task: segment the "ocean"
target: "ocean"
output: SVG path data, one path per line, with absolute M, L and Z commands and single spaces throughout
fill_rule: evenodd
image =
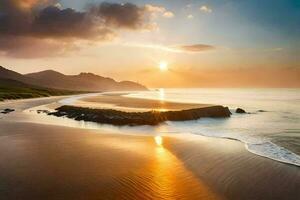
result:
M 144 134 L 156 136 L 158 135 L 173 134 L 199 135 L 207 137 L 212 137 L 237 140 L 245 144 L 245 148 L 250 152 L 268 158 L 282 162 L 295 165 L 300 166 L 300 89 L 215 89 L 211 88 L 205 89 L 194 89 L 153 89 L 149 91 L 122 93 L 122 95 L 133 98 L 152 99 L 163 101 L 169 101 L 189 103 L 217 104 L 229 107 L 233 115 L 229 118 L 219 119 L 203 118 L 192 121 L 173 122 L 169 121 L 156 126 L 139 126 L 135 127 L 125 126 L 120 127 L 89 122 L 77 121 L 65 118 L 59 118 L 52 116 L 42 116 L 31 115 L 31 121 L 38 121 L 41 123 L 61 124 L 65 126 L 77 127 L 91 129 L 99 129 L 115 133 L 126 134 Z M 101 94 L 85 94 L 66 98 L 60 101 L 59 104 L 70 105 L 74 105 L 79 100 L 86 97 L 91 97 L 101 95 Z M 246 110 L 247 114 L 235 114 L 236 107 Z M 43 109 L 43 107 L 38 107 L 35 109 Z
M 300 89 L 210 89 L 156 89 L 149 91 L 137 92 L 125 95 L 129 97 L 152 99 L 181 102 L 213 104 L 220 104 L 228 107 L 233 114 L 230 118 L 222 119 L 200 119 L 195 121 L 175 122 L 168 122 L 156 128 L 142 128 L 145 132 L 149 131 L 155 134 L 164 133 L 178 134 L 183 133 L 187 133 L 211 137 L 224 138 L 238 140 L 244 143 L 247 150 L 255 154 L 279 161 L 300 166 Z M 239 107 L 246 110 L 249 114 L 236 114 L 235 109 Z

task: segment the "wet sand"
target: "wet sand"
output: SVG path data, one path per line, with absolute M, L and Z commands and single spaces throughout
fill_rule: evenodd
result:
M 296 166 L 279 162 L 249 153 L 240 142 L 233 140 L 201 137 L 195 136 L 186 137 L 184 136 L 177 136 L 164 145 L 174 153 L 184 164 L 188 170 L 192 171 L 194 175 L 212 187 L 216 193 L 226 199 L 247 199 L 251 200 L 256 199 L 286 199 L 293 200 L 300 199 L 300 168 Z
M 38 100 L 12 103 L 9 106 L 17 109 L 17 111 L 7 115 L 0 115 L 0 199 L 115 199 L 269 199 L 300 199 L 300 172 L 299 167 L 278 162 L 254 155 L 246 151 L 241 142 L 225 139 L 219 139 L 188 135 L 167 135 L 162 137 L 163 144 L 159 145 L 154 141 L 154 136 L 124 135 L 109 133 L 99 130 L 91 130 L 33 123 L 25 123 L 22 118 L 27 118 L 21 111 L 37 105 L 56 101 L 60 98 Z M 0 108 L 8 105 L 0 104 Z
M 135 136 L 126 136 L 96 133 L 92 131 L 60 127 L 19 123 L 12 126 L 0 124 L 2 128 L 0 143 L 0 178 L 0 196 L 5 199 L 154 199 L 216 199 L 216 195 L 199 179 L 195 177 L 193 173 L 186 169 L 180 161 L 167 149 L 155 144 L 153 137 Z

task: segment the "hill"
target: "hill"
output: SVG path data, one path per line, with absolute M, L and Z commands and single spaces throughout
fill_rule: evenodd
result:
M 146 87 L 134 82 L 130 81 L 126 81 L 118 82 L 113 79 L 96 75 L 92 73 L 81 73 L 77 75 L 66 75 L 52 70 L 48 70 L 24 75 L 0 66 L 0 100 L 7 99 L 15 99 L 24 98 L 41 97 L 57 95 L 65 95 L 86 92 L 116 91 L 144 90 L 148 90 Z
M 142 90 L 148 90 L 145 86 L 139 84 L 131 81 L 126 81 L 118 82 L 111 78 L 104 77 L 91 73 L 81 73 L 77 75 L 65 75 L 61 73 L 51 70 L 47 70 L 41 72 L 26 74 L 25 77 L 30 78 L 38 82 L 41 86 L 59 89 L 81 91 L 119 91 Z
M 32 79 L 25 76 L 21 74 L 11 70 L 5 68 L 1 66 L 0 67 L 0 77 L 1 79 L 12 80 L 18 81 L 23 83 L 32 84 L 37 83 L 37 81 L 33 80 Z M 12 83 L 14 82 L 9 82 Z
M 7 99 L 19 99 L 30 98 L 43 97 L 54 96 L 67 95 L 76 94 L 80 92 L 66 91 L 68 90 L 61 90 L 45 88 L 35 86 L 26 84 L 15 80 L 7 79 L 0 78 L 0 101 Z

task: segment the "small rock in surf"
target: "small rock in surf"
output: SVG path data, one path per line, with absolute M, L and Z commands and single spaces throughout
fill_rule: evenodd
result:
M 236 113 L 242 114 L 246 114 L 246 111 L 240 108 L 237 108 L 236 111 Z
M 8 108 L 4 109 L 1 113 L 3 114 L 7 114 L 16 110 L 13 109 Z

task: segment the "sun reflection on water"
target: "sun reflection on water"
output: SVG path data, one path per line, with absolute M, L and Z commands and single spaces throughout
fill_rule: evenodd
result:
M 165 92 L 164 88 L 160 88 L 159 91 L 159 98 L 161 102 L 164 102 L 165 100 Z
M 160 136 L 155 136 L 154 139 L 157 146 L 162 146 L 163 144 L 163 138 Z
M 165 100 L 165 92 L 164 88 L 161 88 L 157 91 L 159 91 L 158 95 L 159 95 L 160 104 L 158 108 L 155 109 L 156 111 L 161 112 L 165 112 L 168 110 L 164 108 Z

